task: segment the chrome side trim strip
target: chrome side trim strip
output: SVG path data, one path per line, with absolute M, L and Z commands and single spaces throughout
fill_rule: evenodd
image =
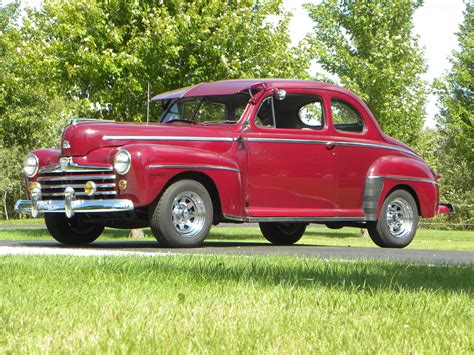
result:
M 420 178 L 416 178 L 401 176 L 369 176 L 368 179 L 379 179 L 377 178 L 385 179 L 396 180 L 409 181 L 420 182 L 436 184 L 437 185 L 438 184 L 435 180 L 429 179 Z
M 325 144 L 329 141 L 320 140 L 298 139 L 275 138 L 258 138 L 250 137 L 246 139 L 251 142 L 268 143 L 283 143 L 304 144 Z
M 328 222 L 365 222 L 367 218 L 358 216 L 350 217 L 243 217 L 224 214 L 224 218 L 235 221 L 242 222 L 254 222 L 252 223 L 260 222 L 306 222 L 310 223 L 315 222 L 323 223 Z
M 150 167 L 148 168 L 153 168 L 153 169 L 157 168 L 166 169 L 197 169 L 216 170 L 223 170 L 236 172 L 240 173 L 240 171 L 241 170 L 228 167 L 221 166 L 205 165 L 159 165 L 153 164 L 148 166 Z
M 258 138 L 250 137 L 246 139 L 250 142 L 269 143 L 279 143 L 302 144 L 319 144 L 324 145 L 328 143 L 331 143 L 335 145 L 342 146 L 367 147 L 381 149 L 385 149 L 403 152 L 414 156 L 418 158 L 418 155 L 406 149 L 399 147 L 388 145 L 368 143 L 349 142 L 343 141 L 318 140 L 302 139 L 295 139 L 273 138 Z
M 114 120 L 97 119 L 91 118 L 74 118 L 76 119 L 71 119 L 69 123 L 71 125 L 75 125 L 78 123 L 84 122 L 95 123 L 112 123 L 116 121 Z
M 235 140 L 231 137 L 211 137 L 177 136 L 103 136 L 103 140 L 107 141 L 114 140 L 134 140 L 157 141 L 198 141 L 227 142 L 231 142 Z
M 67 181 L 88 180 L 114 180 L 116 176 L 114 175 L 74 175 L 76 176 L 72 176 L 50 177 L 42 177 L 38 178 L 38 181 Z M 43 188 L 47 188 L 47 185 L 44 185 Z

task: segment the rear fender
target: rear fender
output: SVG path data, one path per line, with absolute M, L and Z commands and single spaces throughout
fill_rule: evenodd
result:
M 363 200 L 363 207 L 367 220 L 374 221 L 378 219 L 383 203 L 386 198 L 393 190 L 400 189 L 404 189 L 412 193 L 417 203 L 420 215 L 425 218 L 433 218 L 436 214 L 438 203 L 438 185 L 435 177 L 433 173 L 426 163 L 419 159 L 402 156 L 386 156 L 378 159 L 373 163 L 369 169 L 366 181 Z

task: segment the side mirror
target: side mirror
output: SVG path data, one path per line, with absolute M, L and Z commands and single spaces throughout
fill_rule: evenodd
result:
M 275 89 L 275 94 L 274 94 L 276 99 L 280 101 L 284 100 L 286 97 L 286 91 L 282 89 Z

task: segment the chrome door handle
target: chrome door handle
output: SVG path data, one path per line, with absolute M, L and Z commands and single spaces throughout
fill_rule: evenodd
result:
M 335 142 L 327 142 L 325 145 L 326 149 L 329 150 L 333 149 L 335 146 L 336 145 Z

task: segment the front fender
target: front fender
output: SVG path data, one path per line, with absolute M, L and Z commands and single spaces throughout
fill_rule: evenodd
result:
M 438 185 L 435 177 L 432 171 L 426 163 L 420 159 L 411 158 L 403 156 L 385 156 L 376 160 L 369 169 L 366 181 L 364 196 L 363 208 L 368 220 L 374 220 L 378 218 L 383 203 L 388 194 L 393 190 L 397 188 L 405 188 L 414 194 L 418 204 L 419 212 L 422 217 L 429 218 L 436 216 L 438 201 Z
M 162 145 L 132 144 L 121 147 L 128 150 L 132 157 L 132 166 L 129 172 L 123 178 L 127 180 L 128 186 L 126 191 L 122 192 L 121 196 L 132 200 L 137 207 L 146 206 L 153 202 L 170 180 L 179 174 L 186 172 L 197 172 L 208 176 L 214 183 L 218 192 L 223 214 L 241 215 L 242 183 L 240 168 L 237 163 L 227 156 L 190 147 Z
M 31 152 L 37 156 L 39 161 L 39 169 L 48 166 L 55 164 L 59 161 L 60 154 L 61 154 L 59 150 L 47 149 L 38 149 Z

